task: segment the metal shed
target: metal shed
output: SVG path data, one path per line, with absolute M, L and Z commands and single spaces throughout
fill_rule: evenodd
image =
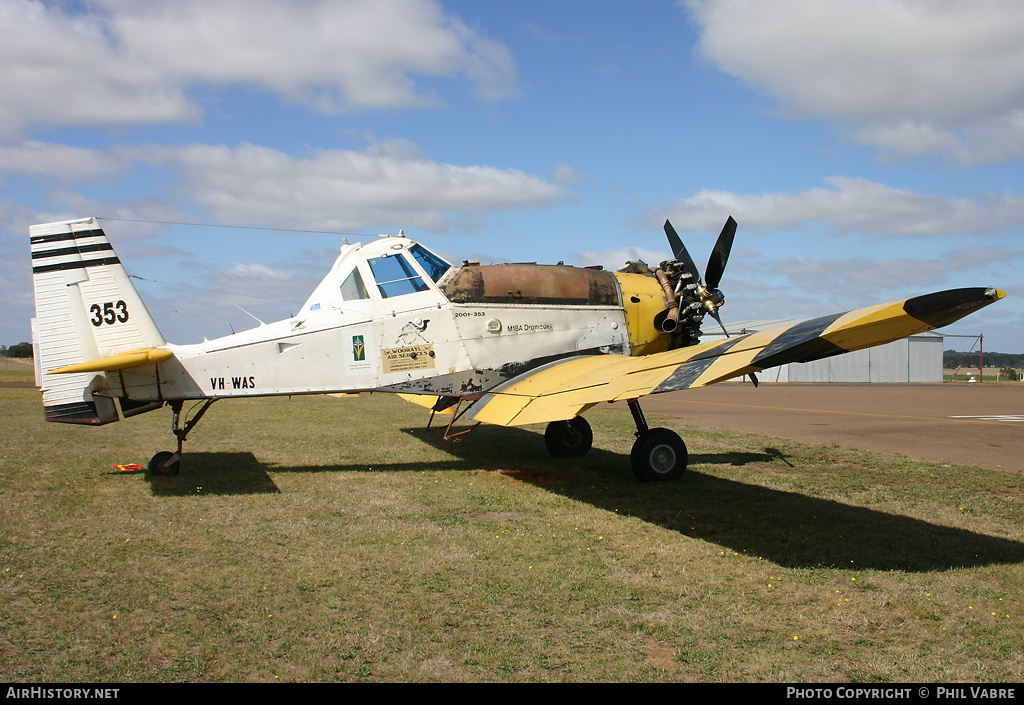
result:
M 885 345 L 844 354 L 807 363 L 794 363 L 777 368 L 768 369 L 759 374 L 759 380 L 766 382 L 892 383 L 941 383 L 943 379 L 943 334 L 927 332 L 899 340 Z

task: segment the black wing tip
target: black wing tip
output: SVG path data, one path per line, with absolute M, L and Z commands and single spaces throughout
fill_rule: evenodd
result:
M 911 316 L 928 324 L 934 328 L 938 328 L 954 322 L 973 312 L 1005 297 L 1005 292 L 995 287 L 975 287 L 948 290 L 916 297 L 907 300 L 904 305 L 904 311 Z

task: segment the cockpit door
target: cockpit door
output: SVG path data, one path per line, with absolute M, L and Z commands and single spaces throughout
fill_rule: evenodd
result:
M 384 314 L 381 323 L 380 351 L 384 385 L 408 383 L 448 374 L 469 366 L 468 356 L 457 330 L 451 305 L 435 283 L 451 266 L 417 245 L 407 249 L 404 245 L 397 245 L 393 252 L 366 259 Z

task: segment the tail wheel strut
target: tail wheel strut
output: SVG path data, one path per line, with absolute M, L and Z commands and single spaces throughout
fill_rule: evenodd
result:
M 172 419 L 172 431 L 177 439 L 177 450 L 173 453 L 166 451 L 162 451 L 153 456 L 148 467 L 150 474 L 154 476 L 172 476 L 177 475 L 180 469 L 180 462 L 183 452 L 183 444 L 188 434 L 197 424 L 216 399 L 206 399 L 199 410 L 189 421 L 187 418 L 183 428 L 181 424 L 182 401 L 171 402 L 173 414 Z

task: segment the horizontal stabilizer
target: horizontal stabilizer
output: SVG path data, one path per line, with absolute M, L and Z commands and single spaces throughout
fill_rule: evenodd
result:
M 97 358 L 51 370 L 46 374 L 66 374 L 86 372 L 96 372 L 115 371 L 158 364 L 171 358 L 173 354 L 170 350 L 155 348 L 130 351 L 104 357 Z

